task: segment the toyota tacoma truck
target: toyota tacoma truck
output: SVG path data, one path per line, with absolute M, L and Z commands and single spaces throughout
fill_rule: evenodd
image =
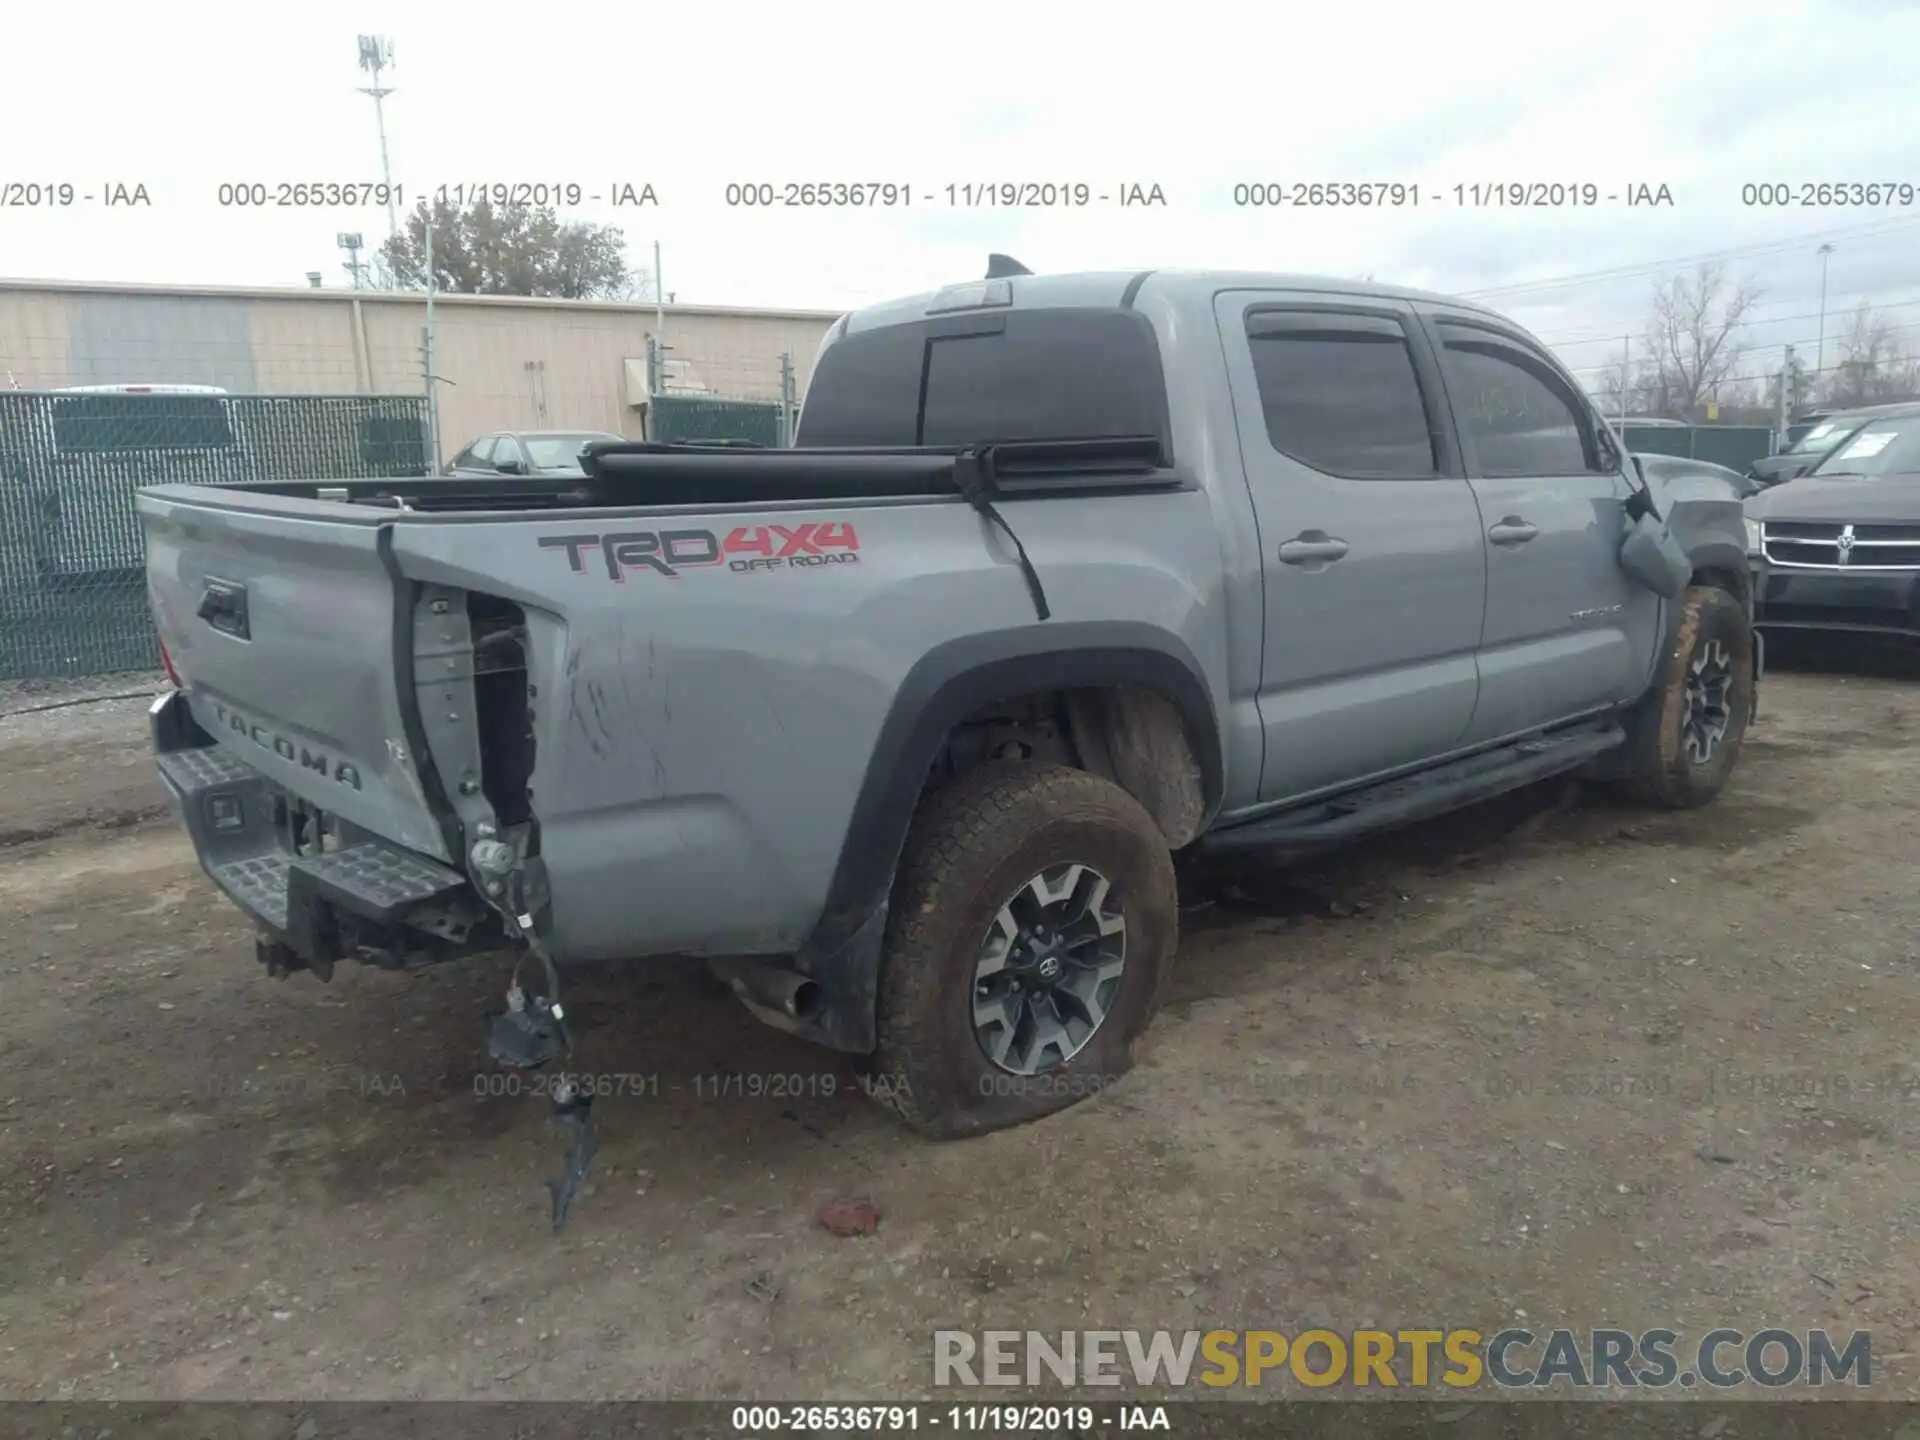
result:
M 1053 1112 L 1122 1071 L 1160 996 L 1177 944 L 1175 853 L 1297 856 L 1552 776 L 1579 772 L 1668 807 L 1712 801 L 1734 767 L 1760 676 L 1740 496 L 1710 479 L 1672 490 L 1648 479 L 1564 368 L 1525 331 L 1473 303 L 1370 284 L 1255 273 L 1035 274 L 998 262 L 988 278 L 845 315 L 826 336 L 790 450 L 609 443 L 588 449 L 584 476 L 156 486 L 139 495 L 152 606 L 175 687 L 153 707 L 157 761 L 207 873 L 253 920 L 268 970 L 329 973 L 345 959 L 404 967 L 506 949 L 533 963 L 490 1024 L 495 1058 L 537 1065 L 566 1049 L 558 980 L 570 962 L 699 955 L 766 1021 L 865 1060 L 862 1071 L 912 1125 L 941 1138 L 981 1132 Z

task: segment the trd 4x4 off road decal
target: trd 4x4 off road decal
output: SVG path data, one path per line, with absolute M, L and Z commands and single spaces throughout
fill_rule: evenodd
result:
M 845 522 L 805 522 L 794 526 L 766 525 L 735 528 L 723 538 L 708 529 L 686 529 L 544 536 L 537 541 L 541 549 L 564 549 L 573 573 L 586 573 L 590 555 L 597 554 L 611 580 L 622 584 L 630 571 L 648 571 L 676 579 L 682 571 L 722 566 L 737 572 L 803 569 L 858 562 L 860 545 L 853 525 Z

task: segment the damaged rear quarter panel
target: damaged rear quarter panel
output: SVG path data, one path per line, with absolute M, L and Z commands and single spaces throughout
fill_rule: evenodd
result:
M 748 515 L 579 515 L 397 526 L 395 551 L 407 576 L 505 597 L 526 610 L 535 743 L 532 796 L 552 905 L 551 947 L 561 959 L 609 959 L 661 953 L 788 954 L 802 943 L 819 917 L 882 724 L 909 670 L 939 644 L 970 634 L 1045 635 L 1008 551 L 962 503 L 933 501 L 772 509 Z M 1132 617 L 1179 636 L 1216 677 L 1225 673 L 1218 627 L 1203 624 L 1208 603 L 1219 603 L 1220 548 L 1205 496 L 1186 492 L 1064 504 L 1035 502 L 1007 507 L 1062 619 Z M 637 563 L 612 580 L 600 547 L 552 542 L 593 533 L 676 528 L 725 536 L 739 527 L 827 521 L 855 527 L 859 559 L 798 569 L 695 564 L 671 574 Z M 1110 505 L 1116 524 L 1088 527 L 1088 509 Z

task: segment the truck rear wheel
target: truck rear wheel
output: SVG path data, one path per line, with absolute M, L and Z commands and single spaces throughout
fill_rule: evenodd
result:
M 1155 1011 L 1177 942 L 1178 910 L 1172 858 L 1155 823 L 1135 798 L 1108 780 L 1070 768 L 1028 762 L 982 766 L 931 797 L 913 824 L 894 889 L 879 985 L 879 1038 L 871 1087 L 915 1128 L 939 1139 L 982 1133 L 1033 1120 L 1097 1093 L 1129 1069 L 1134 1045 Z
M 1693 586 L 1684 592 L 1671 646 L 1663 658 L 1654 685 L 1629 729 L 1629 777 L 1623 787 L 1629 798 L 1669 808 L 1693 808 L 1713 801 L 1723 789 L 1734 768 L 1753 700 L 1754 660 L 1750 625 L 1743 606 L 1733 595 L 1715 587 Z

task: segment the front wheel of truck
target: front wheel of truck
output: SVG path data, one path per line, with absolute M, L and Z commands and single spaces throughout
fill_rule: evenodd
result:
M 1156 1009 L 1177 941 L 1178 907 L 1172 859 L 1158 827 L 1137 800 L 1112 782 L 1068 767 L 1030 763 L 998 763 L 978 768 L 928 798 L 911 829 L 894 889 L 879 985 L 879 1031 L 872 1090 L 921 1132 L 941 1139 L 983 1133 L 1030 1121 L 1097 1094 L 1129 1070 L 1134 1046 Z
M 1653 686 L 1630 723 L 1625 791 L 1630 799 L 1669 808 L 1693 808 L 1715 800 L 1732 774 L 1752 707 L 1755 681 L 1751 628 L 1745 608 L 1736 597 L 1721 589 L 1696 585 L 1683 592 L 1674 633 Z

